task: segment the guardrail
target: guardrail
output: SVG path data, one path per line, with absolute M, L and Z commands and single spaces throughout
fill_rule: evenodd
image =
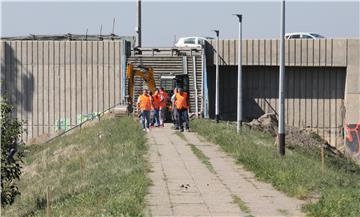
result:
M 90 121 L 92 121 L 96 118 L 92 119 L 88 119 L 82 122 L 63 132 L 58 135 L 57 135 L 42 143 L 42 144 L 46 144 L 66 134 L 75 129 L 80 128 L 81 130 L 82 125 Z M 99 121 L 100 119 L 100 117 L 104 115 L 104 113 L 109 111 L 120 105 L 124 105 L 123 103 L 119 103 L 103 111 L 96 115 L 96 117 Z
M 144 47 L 138 48 L 140 47 L 136 47 L 132 49 L 132 55 L 135 56 L 140 56 L 138 55 L 145 56 L 164 56 L 162 55 L 171 56 L 186 56 L 188 55 L 193 56 L 193 54 L 197 55 L 201 55 L 203 51 L 204 52 L 202 47 L 196 48 L 189 48 L 169 47 Z

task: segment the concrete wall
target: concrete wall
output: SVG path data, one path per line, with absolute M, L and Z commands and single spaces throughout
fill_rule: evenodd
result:
M 349 52 L 349 48 L 356 52 L 353 46 L 360 41 L 357 39 L 328 39 L 314 40 L 294 39 L 285 41 L 285 64 L 288 66 L 347 66 L 349 55 L 355 56 Z M 242 57 L 244 65 L 278 65 L 279 61 L 279 40 L 243 40 L 243 48 Z M 216 48 L 216 40 L 210 40 L 207 48 L 208 64 L 213 64 L 215 61 L 214 51 L 219 50 L 221 65 L 237 65 L 238 51 L 237 52 L 238 40 L 220 40 L 219 49 Z
M 311 129 L 327 140 L 331 144 L 338 147 L 343 146 L 343 141 L 344 101 L 344 97 L 346 70 L 346 67 L 287 67 L 286 97 L 285 104 L 285 120 L 287 125 L 295 126 L 301 128 Z M 244 76 L 244 117 L 249 121 L 266 113 L 277 113 L 278 109 L 278 86 L 279 84 L 278 67 L 274 66 L 246 66 L 243 68 Z M 220 83 L 220 102 L 220 119 L 236 121 L 237 77 L 237 66 L 221 66 Z M 212 66 L 208 68 L 208 78 L 210 101 L 210 115 L 214 118 L 215 84 L 215 67 Z
M 343 130 L 344 125 L 351 125 L 360 123 L 360 39 L 332 39 L 310 40 L 299 40 L 286 40 L 285 47 L 285 63 L 287 67 L 287 83 L 295 82 L 291 85 L 288 85 L 288 91 L 291 92 L 291 87 L 295 85 L 299 86 L 301 91 L 308 91 L 307 87 L 303 86 L 302 83 L 312 82 L 319 85 L 311 88 L 318 89 L 319 93 L 323 92 L 327 92 L 331 95 L 343 90 L 343 97 L 329 98 L 325 98 L 324 104 L 331 108 L 342 109 L 344 113 L 343 121 L 341 127 Z M 278 66 L 279 44 L 279 40 L 243 40 L 243 47 L 242 56 L 243 64 L 248 72 L 257 74 L 266 73 L 266 71 L 273 71 L 273 76 L 277 76 L 278 70 L 267 67 Z M 236 66 L 238 54 L 237 50 L 238 40 L 220 40 L 219 48 L 216 48 L 216 40 L 211 40 L 206 48 L 208 69 L 214 65 L 214 60 L 217 50 L 220 56 L 220 65 L 227 66 Z M 329 111 L 320 109 L 318 114 L 313 113 L 314 117 L 319 118 L 326 116 L 333 117 Z M 310 95 L 306 95 L 306 100 L 300 106 L 305 106 L 305 102 L 310 102 L 318 99 Z M 331 122 L 325 122 L 325 126 L 318 126 L 316 130 L 320 130 L 323 128 L 332 128 Z M 353 156 L 360 159 L 360 147 L 356 153 L 350 151 Z M 302 123 L 306 118 L 300 114 L 299 119 Z M 291 100 L 301 100 L 301 98 L 296 99 L 287 99 L 287 103 L 291 104 Z M 320 76 L 309 80 L 305 76 Z M 294 108 L 294 111 L 298 116 L 301 110 Z M 257 102 L 259 108 L 264 112 L 264 108 Z M 339 101 L 343 101 L 344 107 L 339 106 Z M 276 92 L 276 85 L 270 89 Z M 268 66 L 264 68 L 256 68 L 259 66 Z M 265 92 L 266 88 L 259 86 Z M 341 86 L 345 80 L 345 87 Z M 290 118 L 288 124 L 292 125 Z M 246 67 L 254 67 L 252 69 Z M 236 79 L 233 75 L 232 79 Z M 272 77 L 267 79 L 275 79 Z M 220 73 L 225 73 L 226 70 Z
M 68 129 L 93 115 L 121 102 L 121 63 L 126 60 L 121 58 L 121 52 L 125 42 L 120 40 L 116 41 L 5 41 L 0 41 L 2 93 L 8 96 L 9 100 L 16 108 L 14 115 L 20 119 L 26 121 L 25 126 L 27 132 L 22 137 L 26 141 L 44 134 L 51 134 L 57 131 Z

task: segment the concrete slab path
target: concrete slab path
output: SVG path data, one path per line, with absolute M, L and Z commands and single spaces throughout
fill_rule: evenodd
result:
M 150 161 L 152 165 L 152 172 L 149 174 L 152 181 L 147 198 L 147 202 L 151 216 L 268 216 L 305 216 L 301 211 L 302 201 L 288 197 L 284 194 L 276 190 L 269 184 L 257 181 L 252 173 L 235 164 L 234 160 L 221 151 L 218 146 L 207 142 L 195 133 L 183 133 L 181 137 L 171 130 L 168 125 L 164 128 L 151 130 L 147 135 L 150 146 Z M 207 156 L 215 172 L 211 172 L 197 157 L 193 152 L 189 144 L 193 144 Z M 234 198 L 240 199 L 241 203 L 235 203 Z

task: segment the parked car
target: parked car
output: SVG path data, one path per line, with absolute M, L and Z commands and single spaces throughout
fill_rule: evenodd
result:
M 214 38 L 206 37 L 198 37 L 192 36 L 194 37 L 183 37 L 179 38 L 179 39 L 175 45 L 177 47 L 183 47 L 196 48 L 200 48 L 205 45 L 206 40 L 212 39 Z
M 320 39 L 325 38 L 325 37 L 319 34 L 313 33 L 297 32 L 299 33 L 289 33 L 285 34 L 285 39 Z

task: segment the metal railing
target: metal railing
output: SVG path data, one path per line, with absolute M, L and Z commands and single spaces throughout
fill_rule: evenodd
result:
M 91 118 L 93 119 L 88 119 L 82 122 L 81 123 L 74 126 L 53 137 L 42 143 L 42 144 L 46 144 L 49 143 L 57 138 L 58 138 L 66 134 L 75 129 L 80 128 L 81 130 L 82 125 L 90 121 L 92 121 L 96 118 Z M 107 112 L 116 107 L 120 105 L 126 105 L 123 103 L 118 103 L 97 114 L 96 117 L 99 121 L 101 117 L 102 116 L 103 116 L 105 112 Z

